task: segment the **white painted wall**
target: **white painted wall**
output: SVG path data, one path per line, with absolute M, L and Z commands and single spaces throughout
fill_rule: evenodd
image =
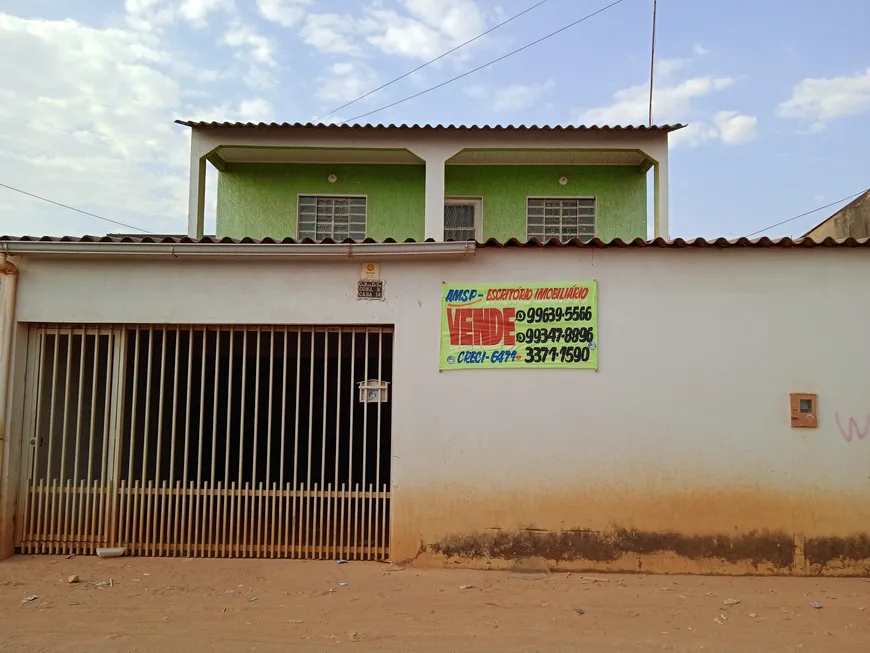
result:
M 870 296 L 866 293 L 870 256 L 862 249 L 605 249 L 479 249 L 474 257 L 452 259 L 382 260 L 387 302 L 359 302 L 353 294 L 362 261 L 241 261 L 20 259 L 18 320 L 40 322 L 318 324 L 395 324 L 393 437 L 394 545 L 412 554 L 420 544 L 450 532 L 494 527 L 604 528 L 615 524 L 692 532 L 731 532 L 769 528 L 812 534 L 848 534 L 866 528 L 870 514 L 870 437 L 846 442 L 837 425 L 854 417 L 863 428 L 870 416 Z M 438 373 L 441 282 L 518 283 L 591 280 L 599 281 L 600 371 L 490 370 Z M 819 393 L 819 429 L 791 429 L 787 400 L 790 391 Z

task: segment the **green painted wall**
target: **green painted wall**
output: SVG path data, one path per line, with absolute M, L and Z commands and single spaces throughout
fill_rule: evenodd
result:
M 228 170 L 219 174 L 217 201 L 217 237 L 285 238 L 297 236 L 297 195 L 302 194 L 343 194 L 367 196 L 367 237 L 379 240 L 390 238 L 400 241 L 409 238 L 424 239 L 425 169 L 424 165 L 349 164 L 231 164 Z M 332 173 L 339 178 L 334 184 L 326 179 Z
M 451 166 L 446 167 L 445 192 L 446 196 L 461 196 L 482 197 L 484 238 L 493 238 L 503 241 L 513 237 L 526 240 L 526 218 L 525 209 L 527 196 L 595 196 L 597 200 L 597 236 L 605 240 L 617 237 L 627 240 L 638 237 L 646 238 L 646 175 L 633 166 Z M 564 187 L 558 181 L 563 175 L 569 179 Z
M 217 237 L 283 238 L 296 236 L 297 198 L 299 194 L 351 194 L 367 196 L 367 237 L 379 240 L 390 238 L 400 241 L 409 238 L 420 240 L 424 237 L 425 169 L 423 165 L 297 164 L 231 164 L 228 170 L 219 174 L 217 201 Z M 526 236 L 525 202 L 527 196 L 597 196 L 597 234 L 601 239 L 646 237 L 646 175 L 635 167 L 622 166 L 446 166 L 445 195 L 481 197 L 483 201 L 484 237 L 505 240 L 514 237 L 524 240 Z M 336 174 L 339 180 L 332 184 L 327 181 L 328 174 Z M 570 181 L 564 187 L 557 182 L 562 175 Z

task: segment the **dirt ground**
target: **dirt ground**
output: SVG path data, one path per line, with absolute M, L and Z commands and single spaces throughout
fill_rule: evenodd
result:
M 0 563 L 0 650 L 7 652 L 87 652 L 258 651 L 594 651 L 705 651 L 709 652 L 794 651 L 870 651 L 870 579 L 754 578 L 534 573 L 401 568 L 383 564 L 264 560 L 216 560 L 19 556 Z

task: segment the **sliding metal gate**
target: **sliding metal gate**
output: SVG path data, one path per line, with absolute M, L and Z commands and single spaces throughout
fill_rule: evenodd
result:
M 175 326 L 71 327 L 33 326 L 29 332 L 25 438 L 29 445 L 17 519 L 17 548 L 26 553 L 93 553 L 98 546 L 123 546 L 132 555 L 381 559 L 389 556 L 390 403 L 361 401 L 359 385 L 366 380 L 392 381 L 392 329 L 388 327 L 211 327 Z

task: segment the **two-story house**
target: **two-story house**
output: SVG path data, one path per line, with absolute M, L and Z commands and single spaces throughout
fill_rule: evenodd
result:
M 83 554 L 114 547 L 127 555 L 377 560 L 508 568 L 519 558 L 543 558 L 556 569 L 699 573 L 863 574 L 870 568 L 868 470 L 870 462 L 870 349 L 854 346 L 866 340 L 870 303 L 860 301 L 870 269 L 870 240 L 668 240 L 667 139 L 674 127 L 395 127 L 186 123 L 192 128 L 189 236 L 0 237 L 0 558 L 19 553 Z M 202 236 L 207 163 L 218 167 L 217 238 Z M 649 204 L 657 240 L 646 241 Z M 829 337 L 832 316 L 840 316 L 835 337 Z
M 412 126 L 219 123 L 178 121 L 191 128 L 191 179 L 188 236 L 203 235 L 206 162 L 219 170 L 217 198 L 217 237 L 380 240 L 507 240 L 634 239 L 647 237 L 648 171 L 653 168 L 654 236 L 668 237 L 668 134 L 682 125 L 639 127 Z

